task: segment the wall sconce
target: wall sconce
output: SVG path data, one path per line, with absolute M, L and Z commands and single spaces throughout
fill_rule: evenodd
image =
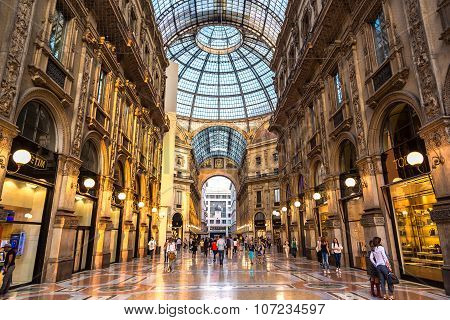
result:
M 356 180 L 354 178 L 350 177 L 348 178 L 344 181 L 344 182 L 346 186 L 347 187 L 351 188 L 355 187 L 356 183 Z
M 274 210 L 273 213 L 274 216 L 278 216 L 281 214 L 276 210 Z
M 299 201 L 295 201 L 294 204 L 295 207 L 298 208 L 301 206 L 301 202 Z
M 424 157 L 421 153 L 417 151 L 413 151 L 408 154 L 406 159 L 408 164 L 412 166 L 414 166 L 422 173 L 423 173 L 420 169 L 420 164 L 421 166 L 424 161 Z M 445 160 L 442 155 L 440 155 L 435 151 L 434 151 L 436 155 L 431 157 L 432 169 L 436 169 L 437 167 L 445 162 Z
M 317 201 L 321 199 L 322 197 L 320 193 L 317 192 L 313 194 L 313 199 Z
M 288 212 L 286 211 L 288 210 L 286 206 L 283 206 L 281 210 L 284 212 Z
M 156 213 L 158 211 L 156 207 L 153 207 L 151 211 L 152 213 Z
M 119 200 L 122 201 L 126 199 L 126 194 L 124 192 L 120 192 L 117 197 L 118 197 Z
M 24 217 L 27 219 L 31 219 L 33 217 L 31 213 L 25 213 Z
M 139 208 L 143 208 L 145 205 L 145 203 L 141 201 L 139 203 L 138 201 L 138 206 Z
M 90 189 L 94 188 L 95 184 L 95 180 L 91 178 L 86 178 L 83 182 L 84 187 L 89 191 Z
M 13 160 L 16 164 L 17 165 L 17 169 L 10 173 L 16 173 L 20 170 L 21 166 L 28 164 L 31 160 L 31 153 L 28 151 L 24 149 L 20 149 L 16 151 L 15 151 L 12 156 Z M 4 158 L 1 159 L 2 169 L 4 166 Z

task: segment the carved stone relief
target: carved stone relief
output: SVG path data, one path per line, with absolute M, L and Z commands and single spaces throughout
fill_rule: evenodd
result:
M 31 17 L 32 7 L 33 9 L 34 0 L 19 0 L 15 22 L 15 28 L 12 33 L 11 38 L 11 42 L 9 46 L 9 52 L 6 61 L 6 65 L 0 88 L 0 114 L 5 117 L 9 117 L 17 92 L 17 84 L 20 72 L 21 62 L 25 53 L 26 40 L 28 39 L 27 35 Z
M 423 20 L 422 21 L 421 10 L 419 0 L 405 0 L 404 2 L 406 7 L 410 38 L 414 59 L 417 70 L 417 74 L 424 107 L 428 122 L 437 118 L 441 115 L 441 110 L 439 100 L 437 96 L 437 89 L 436 80 L 431 65 L 430 53 Z

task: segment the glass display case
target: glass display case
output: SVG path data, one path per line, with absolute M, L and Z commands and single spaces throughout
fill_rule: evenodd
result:
M 430 213 L 433 209 L 433 205 L 436 201 L 432 186 L 432 183 L 428 175 L 390 185 L 390 190 L 396 222 L 404 274 L 420 278 L 436 281 L 443 281 L 441 269 L 443 265 L 443 258 L 436 224 L 431 220 Z

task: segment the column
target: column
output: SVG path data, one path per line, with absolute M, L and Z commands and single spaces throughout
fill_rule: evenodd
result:
M 449 241 L 450 237 L 450 182 L 449 178 L 450 174 L 450 119 L 446 118 L 441 118 L 440 120 L 431 123 L 423 127 L 420 134 L 425 141 L 428 156 L 432 170 L 431 174 L 435 193 L 437 201 L 430 215 L 432 220 L 436 223 L 444 262 L 442 269 L 444 287 L 447 295 L 450 295 L 450 245 Z
M 81 163 L 79 159 L 72 157 L 68 157 L 60 154 L 58 158 L 58 174 L 55 186 L 55 201 L 57 201 L 57 208 L 53 223 L 50 227 L 49 245 L 50 249 L 44 280 L 47 282 L 55 282 L 67 279 L 72 275 L 73 269 L 74 245 L 79 218 L 74 214 L 74 209 L 76 190 L 78 182 L 79 170 Z
M 7 168 L 10 156 L 12 141 L 17 136 L 18 132 L 17 127 L 6 121 L 0 118 L 0 197 L 1 197 L 3 186 L 4 180 L 7 172 Z
M 126 199 L 124 200 L 122 212 L 123 216 L 122 237 L 121 245 L 120 257 L 120 261 L 128 262 L 132 260 L 133 258 L 134 239 L 133 235 L 135 234 L 136 229 L 134 225 L 132 220 L 133 208 L 133 189 L 125 189 Z
M 113 180 L 110 176 L 101 176 L 99 180 L 98 206 L 97 211 L 97 219 L 95 243 L 94 242 L 93 263 L 94 269 L 98 269 L 108 267 L 110 264 L 110 259 L 111 255 L 110 248 L 112 222 L 110 217 Z

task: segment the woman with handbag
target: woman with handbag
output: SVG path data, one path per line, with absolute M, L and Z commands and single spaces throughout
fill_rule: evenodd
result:
M 394 300 L 394 286 L 393 281 L 392 270 L 387 256 L 384 248 L 381 244 L 381 238 L 377 237 L 374 237 L 373 242 L 374 248 L 370 255 L 370 259 L 372 263 L 376 268 L 378 272 L 378 276 L 380 280 L 381 290 L 382 295 L 385 300 Z M 386 294 L 386 281 L 388 284 L 388 288 L 389 294 Z
M 171 240 L 167 246 L 167 255 L 169 264 L 168 265 L 167 272 L 173 272 L 174 267 L 174 263 L 176 259 L 177 254 L 177 250 L 176 243 L 174 240 Z

